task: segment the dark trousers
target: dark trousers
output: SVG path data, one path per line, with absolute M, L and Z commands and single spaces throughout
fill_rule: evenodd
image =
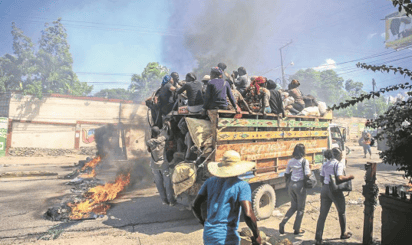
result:
M 341 235 L 345 233 L 346 229 L 345 203 L 345 197 L 341 191 L 337 192 L 332 192 L 329 187 L 330 186 L 326 184 L 322 186 L 321 197 L 321 202 L 320 213 L 317 224 L 315 240 L 319 241 L 323 240 L 322 239 L 325 222 L 331 206 L 332 202 L 334 203 L 338 212 L 339 219 L 341 230 Z
M 371 156 L 371 146 L 369 144 L 365 144 L 364 142 L 363 147 L 365 157 L 368 152 Z
M 306 188 L 304 187 L 303 180 L 301 181 L 290 181 L 290 182 L 288 186 L 288 193 L 291 198 L 291 207 L 290 207 L 281 223 L 282 226 L 284 226 L 294 213 L 297 211 L 293 229 L 299 232 L 302 221 L 304 213 L 306 198 L 307 193 L 306 192 Z
M 157 189 L 161 198 L 164 203 L 172 203 L 176 202 L 176 200 L 174 196 L 173 184 L 172 183 L 168 165 L 167 167 L 166 165 L 163 169 L 152 169 L 152 171 Z

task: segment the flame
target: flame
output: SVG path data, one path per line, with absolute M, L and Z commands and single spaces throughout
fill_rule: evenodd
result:
M 77 219 L 88 218 L 91 212 L 98 214 L 106 214 L 106 212 L 111 206 L 102 202 L 113 200 L 117 197 L 119 192 L 123 190 L 130 182 L 130 172 L 126 175 L 119 175 L 116 179 L 115 183 L 108 183 L 90 189 L 85 195 L 88 199 L 77 204 L 69 203 L 68 205 L 72 208 L 70 218 L 74 220 Z
M 101 158 L 102 157 L 98 156 L 96 157 L 84 165 L 81 170 L 83 171 L 86 170 L 87 167 L 93 168 L 94 169 L 101 160 Z
M 85 178 L 94 178 L 96 175 L 95 169 L 92 169 L 91 173 L 87 174 L 83 174 L 78 177 Z

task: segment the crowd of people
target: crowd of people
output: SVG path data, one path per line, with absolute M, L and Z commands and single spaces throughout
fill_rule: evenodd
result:
M 255 168 L 255 162 L 242 161 L 240 154 L 232 150 L 224 152 L 221 162 L 208 162 L 207 167 L 208 171 L 212 176 L 205 181 L 191 207 L 195 215 L 204 227 L 203 239 L 205 244 L 239 244 L 240 238 L 237 230 L 239 224 L 240 210 L 243 209 L 244 220 L 253 233 L 252 239 L 255 244 L 261 244 L 262 240 L 252 206 L 251 188 L 247 182 L 241 180 L 237 177 Z M 316 244 L 322 244 L 322 237 L 326 218 L 333 202 L 338 212 L 339 221 L 341 229 L 340 239 L 349 239 L 353 234 L 346 231 L 345 198 L 342 191 L 331 189 L 330 184 L 332 175 L 336 176 L 336 181 L 343 183 L 354 179 L 353 175 L 345 176 L 341 150 L 337 147 L 324 152 L 325 161 L 322 166 L 320 173 L 322 187 L 320 213 L 317 223 L 315 236 Z M 291 199 L 291 205 L 285 216 L 279 225 L 279 234 L 285 234 L 285 225 L 292 216 L 296 213 L 293 229 L 295 235 L 301 234 L 306 231 L 300 228 L 305 210 L 306 196 L 306 188 L 304 184 L 305 178 L 309 178 L 313 174 L 309 167 L 309 163 L 305 158 L 306 152 L 304 144 L 297 144 L 294 149 L 291 160 L 289 160 L 285 171 L 288 193 Z M 176 202 L 169 169 L 175 159 L 183 160 L 188 157 L 180 152 L 173 153 L 183 155 L 179 157 L 175 156 L 171 163 L 168 159 L 165 143 L 168 139 L 165 128 L 160 129 L 155 125 L 152 129 L 152 138 L 147 141 L 148 151 L 152 154 L 151 166 L 157 189 L 164 205 L 174 206 Z M 202 213 L 202 203 L 207 205 L 206 218 Z
M 215 109 L 228 110 L 236 110 L 237 117 L 241 117 L 241 111 L 247 111 L 250 113 L 261 113 L 264 115 L 271 113 L 285 117 L 285 115 L 302 115 L 321 116 L 326 113 L 326 104 L 323 102 L 318 102 L 312 95 L 304 95 L 299 88 L 301 83 L 297 80 L 292 80 L 286 89 L 279 88 L 274 81 L 262 76 L 248 76 L 246 69 L 241 66 L 230 75 L 225 71 L 227 67 L 224 63 L 220 63 L 215 67 L 211 68 L 210 74 L 203 77 L 201 81 L 198 81 L 196 75 L 192 72 L 186 74 L 185 80 L 179 80 L 179 75 L 175 72 L 164 76 L 160 87 L 151 97 L 146 100 L 146 104 L 151 108 L 154 124 L 160 128 L 163 124 L 164 117 L 169 114 L 172 110 L 177 110 L 179 106 L 187 106 L 189 113 L 197 113 L 206 114 L 207 110 Z
M 304 96 L 299 88 L 300 82 L 296 80 L 292 80 L 287 90 L 279 89 L 274 81 L 261 76 L 248 77 L 245 67 L 240 67 L 229 76 L 225 71 L 227 65 L 220 63 L 215 67 L 211 68 L 210 75 L 204 76 L 200 82 L 194 73 L 190 72 L 186 76 L 184 81 L 179 81 L 179 75 L 175 72 L 164 76 L 160 88 L 145 102 L 152 111 L 153 124 L 151 130 L 151 138 L 146 142 L 148 150 L 151 154 L 151 166 L 155 182 L 163 204 L 173 206 L 176 202 L 170 170 L 180 161 L 187 160 L 197 164 L 199 160 L 191 138 L 184 118 L 178 119 L 172 124 L 166 119 L 170 112 L 178 109 L 180 105 L 185 105 L 190 113 L 195 113 L 205 116 L 208 110 L 215 109 L 236 111 L 235 117 L 241 116 L 242 111 L 266 115 L 271 113 L 284 117 L 288 114 L 301 114 L 305 109 L 316 108 L 319 114 L 325 106 L 309 95 Z M 232 149 L 224 153 L 221 162 L 210 162 L 206 165 L 209 173 L 213 176 L 205 181 L 192 205 L 192 209 L 195 215 L 204 227 L 203 239 L 205 244 L 239 244 L 240 239 L 237 229 L 242 208 L 245 222 L 253 233 L 252 241 L 256 244 L 262 243 L 255 215 L 252 208 L 251 188 L 247 182 L 241 180 L 237 177 L 250 171 L 255 167 L 255 162 L 241 161 L 241 155 Z M 338 211 L 341 230 L 341 239 L 351 238 L 351 233 L 346 231 L 345 206 L 345 199 L 341 191 L 332 191 L 329 185 L 331 180 L 330 176 L 334 174 L 341 183 L 355 178 L 351 176 L 345 176 L 343 172 L 342 152 L 337 148 L 333 149 L 325 151 L 324 156 L 326 160 L 322 167 L 320 175 L 322 184 L 320 213 L 316 229 L 316 243 L 321 245 L 325 221 L 333 201 Z M 304 144 L 297 144 L 293 152 L 292 158 L 288 163 L 284 174 L 291 177 L 287 180 L 288 193 L 291 199 L 291 206 L 279 226 L 280 234 L 285 234 L 285 225 L 294 213 L 297 213 L 293 228 L 295 234 L 300 234 L 305 232 L 301 227 L 306 201 L 306 189 L 303 181 L 312 175 L 308 161 L 304 158 L 306 154 Z M 168 150 L 168 146 L 171 141 L 177 144 L 176 149 Z M 202 204 L 207 203 L 206 218 L 202 213 Z

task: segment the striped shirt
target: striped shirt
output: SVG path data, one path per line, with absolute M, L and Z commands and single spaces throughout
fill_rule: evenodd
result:
M 290 174 L 288 173 L 292 172 L 291 179 L 293 181 L 297 181 L 304 180 L 304 177 L 302 169 L 302 162 L 304 159 L 304 158 L 297 159 L 293 158 L 290 160 L 289 160 L 287 165 L 285 173 Z M 305 159 L 305 171 L 305 175 L 309 175 L 311 173 L 308 160 Z

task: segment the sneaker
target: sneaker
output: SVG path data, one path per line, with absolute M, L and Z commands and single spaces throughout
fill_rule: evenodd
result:
M 280 224 L 279 225 L 279 232 L 280 234 L 284 234 L 285 233 L 284 230 L 284 225 Z

